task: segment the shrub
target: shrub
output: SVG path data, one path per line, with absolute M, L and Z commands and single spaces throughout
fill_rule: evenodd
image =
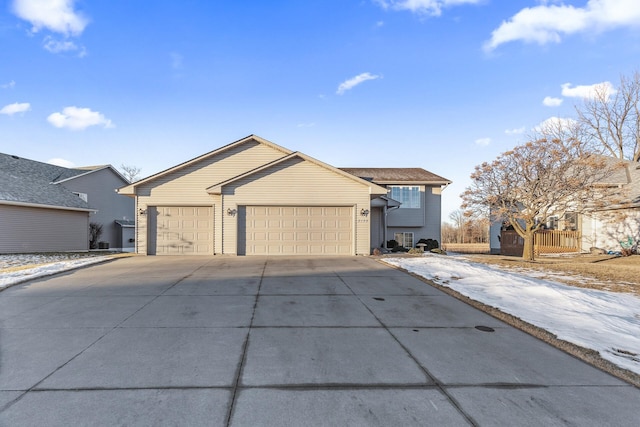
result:
M 426 239 L 422 238 L 416 243 L 422 243 L 426 245 L 424 248 L 425 251 L 432 251 L 430 250 L 435 249 L 439 248 L 439 244 L 437 240 L 433 239 Z

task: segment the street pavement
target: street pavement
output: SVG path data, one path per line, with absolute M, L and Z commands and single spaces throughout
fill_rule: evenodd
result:
M 136 257 L 117 260 L 18 285 L 0 292 L 0 426 L 148 425 L 213 426 L 592 426 L 640 426 L 640 390 L 447 295 L 423 281 L 366 257 Z

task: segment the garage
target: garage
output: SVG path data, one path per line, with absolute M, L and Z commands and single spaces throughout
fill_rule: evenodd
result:
M 354 255 L 353 232 L 353 208 L 349 206 L 249 206 L 240 208 L 239 253 L 249 255 Z
M 158 206 L 148 208 L 150 233 L 149 253 L 160 255 L 210 255 L 214 253 L 213 229 L 213 207 L 209 206 Z
M 119 193 L 136 198 L 136 253 L 150 255 L 192 255 L 199 254 L 218 255 L 343 256 L 368 255 L 371 251 L 370 243 L 372 200 L 387 194 L 387 189 L 368 180 L 336 168 L 297 151 L 292 151 L 252 135 L 119 189 Z

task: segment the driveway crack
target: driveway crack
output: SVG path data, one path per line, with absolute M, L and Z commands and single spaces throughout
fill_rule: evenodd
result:
M 238 390 L 240 382 L 246 361 L 251 332 L 253 325 L 258 302 L 263 281 L 268 259 L 265 259 L 260 278 L 249 325 L 245 339 L 242 348 L 240 361 L 237 368 L 231 388 L 231 393 L 230 402 L 226 416 L 225 425 L 229 427 L 232 419 L 238 395 Z

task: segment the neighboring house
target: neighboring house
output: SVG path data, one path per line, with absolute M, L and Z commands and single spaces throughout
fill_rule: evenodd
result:
M 578 217 L 578 225 L 581 232 L 581 251 L 587 251 L 592 247 L 602 248 L 607 250 L 620 251 L 623 245 L 628 244 L 630 238 L 636 252 L 640 241 L 640 163 L 636 162 L 624 161 L 624 167 L 615 174 L 609 181 L 609 186 L 622 187 L 625 191 L 625 200 L 621 203 L 612 205 L 605 209 L 590 215 L 583 215 Z
M 386 247 L 386 243 L 393 239 L 401 246 L 413 248 L 420 239 L 434 239 L 441 245 L 441 193 L 452 181 L 420 168 L 339 168 L 344 171 L 387 188 L 389 198 L 382 198 L 392 203 L 381 204 L 376 202 L 372 203 L 371 228 L 371 243 L 374 248 Z
M 613 204 L 604 209 L 588 214 L 581 214 L 574 212 L 566 212 L 563 216 L 551 216 L 546 223 L 544 231 L 538 233 L 536 243 L 538 253 L 581 252 L 589 252 L 593 247 L 616 252 L 622 250 L 622 245 L 627 245 L 630 239 L 636 250 L 640 241 L 640 164 L 624 160 L 622 167 L 605 182 L 599 183 L 604 189 L 608 188 L 617 193 L 622 187 L 624 198 L 621 203 Z M 512 231 L 503 232 L 501 221 L 494 221 L 490 228 L 491 254 L 517 255 L 522 253 L 523 240 Z M 619 162 L 615 158 L 610 161 Z
M 119 193 L 136 199 L 136 252 L 145 254 L 324 255 L 367 255 L 384 241 L 378 236 L 372 241 L 372 229 L 380 226 L 375 216 L 383 210 L 398 206 L 398 202 L 390 199 L 387 188 L 319 161 L 299 152 L 294 152 L 256 136 L 252 135 L 119 189 Z
M 115 193 L 115 189 L 129 182 L 111 166 L 101 166 L 71 169 L 0 153 L 0 248 L 0 253 L 15 253 L 61 251 L 85 251 L 89 249 L 89 223 L 94 222 L 103 224 L 103 233 L 99 239 L 114 249 L 133 248 L 134 242 L 122 242 L 122 235 L 127 233 L 115 220 L 134 220 L 134 202 Z M 126 228 L 133 230 L 130 223 Z

